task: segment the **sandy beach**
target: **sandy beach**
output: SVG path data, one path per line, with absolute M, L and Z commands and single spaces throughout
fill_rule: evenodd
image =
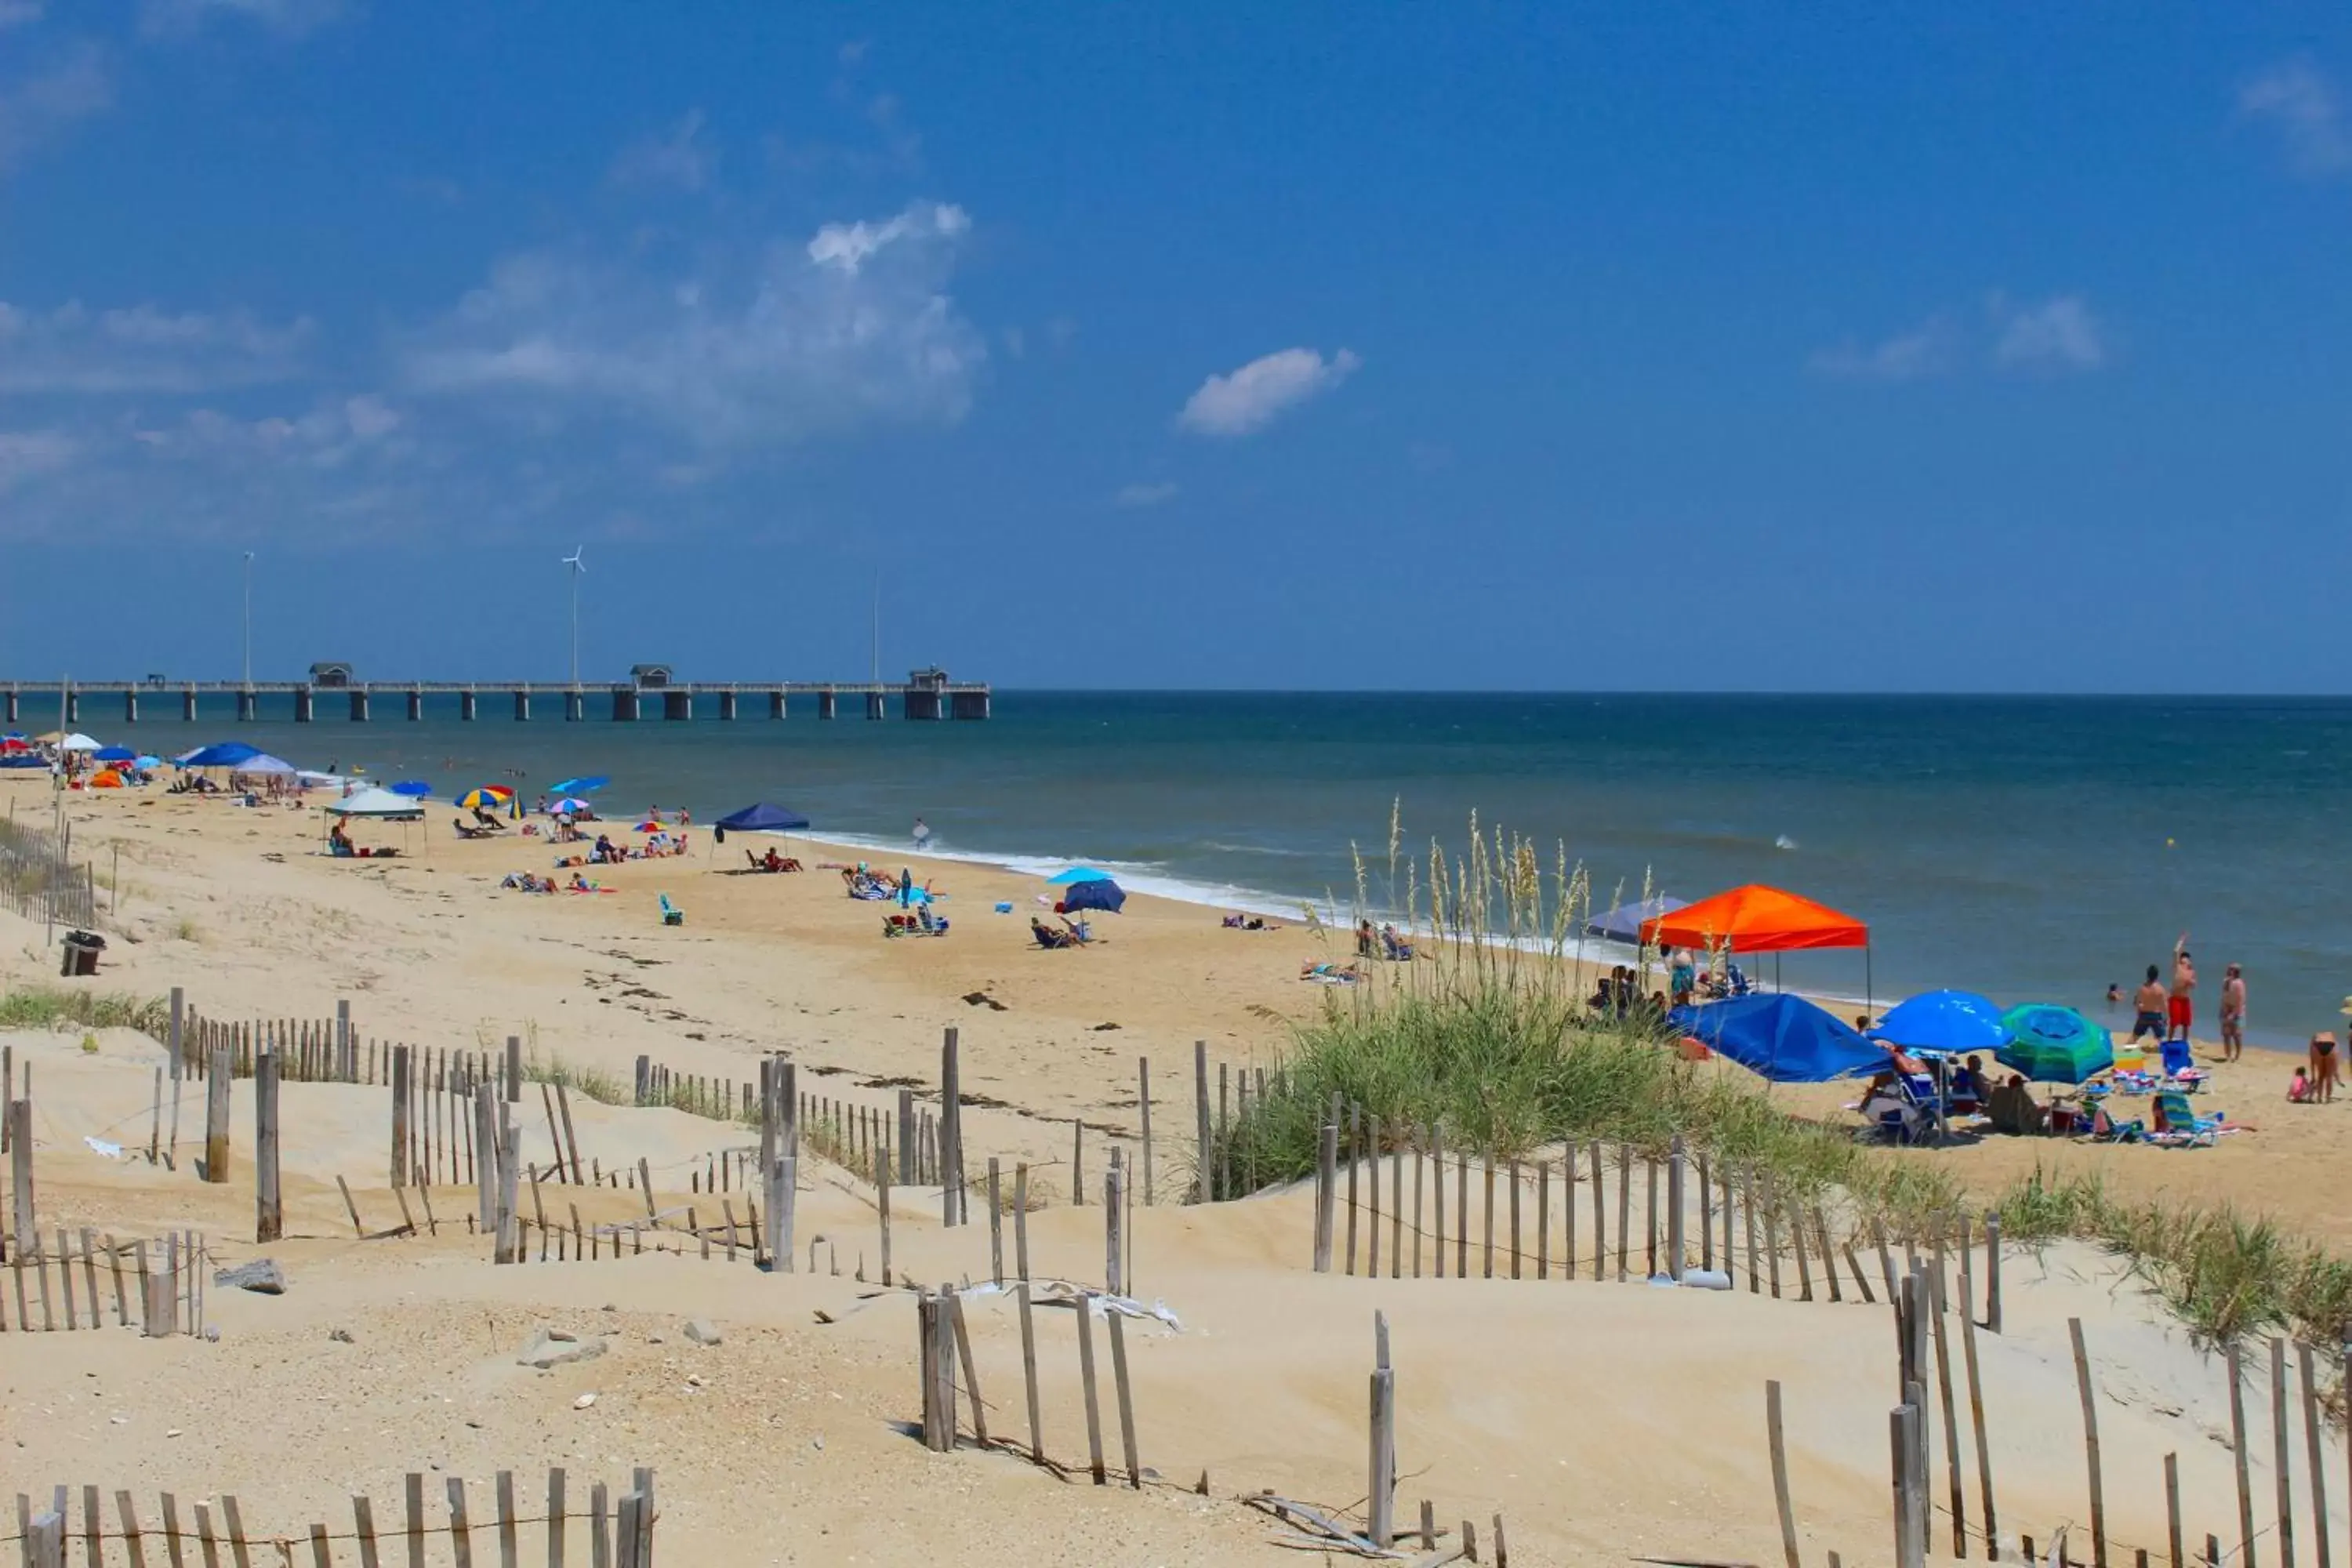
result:
M 1139 1058 L 1150 1060 L 1161 1205 L 1137 1217 L 1136 1291 L 1182 1320 L 1131 1334 L 1144 1459 L 1166 1483 L 1134 1494 L 1059 1482 L 1005 1455 L 929 1455 L 902 1429 L 917 1415 L 912 1298 L 856 1280 L 874 1268 L 872 1195 L 831 1166 L 803 1181 L 802 1235 L 828 1234 L 842 1273 L 775 1277 L 667 1256 L 577 1267 L 494 1268 L 448 1194 L 438 1237 L 354 1241 L 334 1179 L 345 1177 L 369 1216 L 388 1215 L 382 1089 L 288 1086 L 288 1241 L 267 1248 L 294 1282 L 283 1298 L 214 1293 L 218 1344 L 82 1334 L 0 1338 L 7 1477 L 16 1485 L 236 1487 L 247 1512 L 288 1531 L 427 1465 L 475 1478 L 560 1463 L 618 1481 L 634 1464 L 659 1467 L 671 1561 L 886 1563 L 976 1552 L 1049 1563 L 1291 1562 L 1271 1521 L 1232 1500 L 1261 1488 L 1342 1510 L 1363 1498 L 1363 1404 L 1375 1309 L 1391 1321 L 1401 1377 L 1401 1468 L 1447 1519 L 1507 1516 L 1515 1560 L 1538 1563 L 1647 1555 L 1760 1561 L 1780 1550 L 1761 1439 L 1763 1380 L 1782 1381 L 1806 1546 L 1864 1561 L 1885 1539 L 1885 1309 L 1612 1286 L 1350 1279 L 1307 1271 L 1310 1198 L 1294 1190 L 1204 1208 L 1181 1206 L 1193 1041 L 1229 1065 L 1269 1064 L 1329 992 L 1297 979 L 1301 963 L 1347 959 L 1348 932 L 1224 930 L 1213 909 L 1135 896 L 1087 949 L 1047 952 L 1027 939 L 1039 881 L 965 863 L 898 858 L 941 892 L 947 938 L 885 940 L 882 906 L 852 901 L 822 862 L 852 857 L 797 840 L 803 875 L 744 875 L 742 847 L 693 829 L 691 857 L 584 869 L 611 892 L 533 896 L 498 889 L 505 872 L 553 870 L 547 841 L 457 842 L 440 808 L 419 828 L 360 829 L 361 841 L 405 845 L 393 860 L 326 858 L 319 812 L 132 792 L 70 797 L 76 849 L 99 866 L 108 946 L 99 988 L 154 995 L 176 985 L 213 1018 L 321 1016 L 347 998 L 363 1037 L 477 1049 L 520 1034 L 541 1056 L 626 1075 L 636 1057 L 740 1083 L 767 1050 L 790 1050 L 809 1089 L 881 1110 L 901 1082 L 935 1087 L 942 1028 L 961 1030 L 967 1146 L 1033 1166 L 1048 1204 L 1029 1217 L 1039 1273 L 1100 1283 L 1099 1211 L 1063 1204 L 1075 1122 L 1095 1173 L 1108 1145 L 1139 1158 Z M 2110 1513 L 2118 1540 L 2161 1543 L 2160 1457 L 2179 1450 L 2196 1518 L 2230 1518 L 2222 1373 L 2106 1258 L 2067 1246 L 2012 1265 L 2008 1331 L 1984 1338 L 1986 1398 L 2001 1447 L 2004 1525 L 2035 1531 L 2080 1515 L 2081 1456 L 2065 1321 L 2083 1319 L 2102 1366 Z M 35 1078 L 42 1224 L 142 1234 L 199 1226 L 231 1261 L 253 1255 L 251 1180 L 240 1160 L 227 1186 L 89 1150 L 88 1137 L 144 1148 L 156 1048 L 141 1036 L 9 1035 Z M 2206 1100 L 2260 1128 L 2195 1152 L 1993 1138 L 1900 1157 L 1947 1163 L 1979 1193 L 2034 1167 L 2097 1169 L 2116 1189 L 2231 1202 L 2337 1242 L 2352 1228 L 2332 1199 L 2351 1107 L 2285 1107 L 2285 1060 L 2259 1054 L 2216 1073 Z M 646 1159 L 666 1202 L 740 1133 L 706 1118 L 580 1104 L 581 1139 L 612 1169 Z M 899 1268 L 932 1281 L 986 1278 L 984 1230 L 943 1231 L 915 1194 L 898 1217 Z M 991 1419 L 1018 1429 L 1019 1345 L 1007 1300 L 970 1300 Z M 604 1359 L 540 1373 L 513 1365 L 514 1348 L 541 1321 L 608 1336 Z M 1065 1311 L 1045 1381 L 1048 1436 L 1066 1454 L 1082 1441 Z M 0 915 L 6 982 L 55 984 L 39 928 Z M 587 1194 L 588 1220 L 626 1218 L 639 1194 Z M 49 808 L 44 782 L 9 784 L 20 817 Z M 1777 1091 L 1827 1117 L 1850 1092 Z M 685 1343 L 687 1317 L 719 1322 L 722 1345 Z M 682 927 L 659 922 L 662 893 L 687 912 Z M 526 1158 L 552 1157 L 530 1127 Z

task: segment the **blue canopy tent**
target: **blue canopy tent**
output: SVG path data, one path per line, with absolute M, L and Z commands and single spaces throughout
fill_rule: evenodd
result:
M 1064 913 L 1076 913 L 1089 910 L 1098 910 L 1116 913 L 1121 911 L 1126 895 L 1116 882 L 1108 878 L 1097 877 L 1068 885 L 1059 900 Z
M 1643 926 L 1686 906 L 1689 901 L 1667 895 L 1660 894 L 1645 900 L 1620 905 L 1589 920 L 1584 929 L 1587 934 L 1630 945 L 1639 945 Z
M 807 829 L 811 823 L 804 816 L 766 802 L 759 802 L 719 820 L 714 826 L 730 832 L 766 832 L 785 833 Z
M 1669 1024 L 1718 1053 L 1774 1083 L 1823 1082 L 1871 1074 L 1887 1068 L 1887 1051 L 1822 1009 L 1791 994 L 1772 992 L 1674 1010 L 1668 1016 Z

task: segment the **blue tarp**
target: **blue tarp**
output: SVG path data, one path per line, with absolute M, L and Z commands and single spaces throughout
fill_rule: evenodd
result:
M 1067 885 L 1060 900 L 1065 912 L 1097 910 L 1117 913 L 1122 909 L 1126 895 L 1116 882 L 1107 878 L 1097 878 Z
M 1871 1032 L 1871 1037 L 1906 1047 L 1948 1053 L 1990 1052 L 2008 1044 L 2014 1037 L 1996 1005 L 1976 994 L 1943 989 L 1914 996 L 1892 1007 Z
M 811 824 L 806 817 L 780 806 L 761 801 L 719 820 L 716 826 L 731 832 L 787 832 L 806 829 Z
M 220 742 L 202 748 L 179 759 L 181 765 L 194 767 L 234 767 L 261 754 L 257 748 L 240 742 Z
M 1642 925 L 1687 906 L 1688 900 L 1661 894 L 1649 899 L 1621 905 L 1590 920 L 1585 928 L 1587 933 L 1630 945 L 1639 944 Z
M 1673 1010 L 1668 1022 L 1710 1048 L 1773 1082 L 1823 1082 L 1875 1072 L 1888 1067 L 1888 1052 L 1824 1010 L 1792 994 L 1776 992 Z

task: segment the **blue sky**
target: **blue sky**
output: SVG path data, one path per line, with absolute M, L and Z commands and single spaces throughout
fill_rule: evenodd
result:
M 11 675 L 232 674 L 243 553 L 255 552 L 257 674 L 344 657 L 376 678 L 562 674 L 568 640 L 562 555 L 584 543 L 583 658 L 592 678 L 656 658 L 709 679 L 858 674 L 879 572 L 888 669 L 933 661 L 1001 685 L 2343 691 L 2352 620 L 2339 611 L 2352 500 L 2352 21 L 2340 6 L 1824 6 L 1748 16 L 1700 6 L 856 7 L 284 0 L 0 0 L 0 669 Z

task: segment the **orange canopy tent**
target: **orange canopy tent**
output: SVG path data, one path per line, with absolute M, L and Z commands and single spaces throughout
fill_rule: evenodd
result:
M 1705 952 L 1719 947 L 1730 952 L 1765 952 L 1861 947 L 1865 951 L 1865 1002 L 1870 1002 L 1869 935 L 1867 924 L 1832 908 L 1767 885 L 1750 884 L 1719 893 L 1645 921 L 1640 929 L 1643 943 L 1658 946 L 1683 946 Z
M 1720 945 L 1736 953 L 1869 946 L 1868 928 L 1864 922 L 1833 909 L 1767 885 L 1751 884 L 1723 892 L 1657 917 L 1642 926 L 1643 941 L 1654 945 L 1685 946 L 1704 950 Z

